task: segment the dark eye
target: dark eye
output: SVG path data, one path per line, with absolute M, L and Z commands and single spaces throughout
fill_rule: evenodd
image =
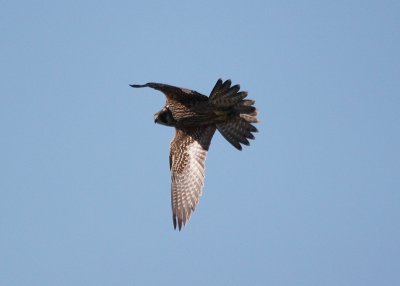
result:
M 167 123 L 169 121 L 170 117 L 170 115 L 168 111 L 163 111 L 165 112 L 162 112 L 159 116 L 160 121 L 163 123 Z

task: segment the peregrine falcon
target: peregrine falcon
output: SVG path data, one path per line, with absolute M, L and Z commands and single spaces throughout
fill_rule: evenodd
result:
M 257 122 L 257 112 L 254 106 L 255 101 L 247 99 L 247 92 L 241 91 L 239 85 L 231 85 L 231 80 L 223 81 L 219 79 L 212 90 L 209 97 L 192 90 L 159 83 L 149 83 L 141 85 L 129 85 L 134 88 L 150 87 L 164 93 L 166 97 L 166 104 L 160 111 L 155 114 L 155 123 L 175 127 L 176 133 L 170 145 L 170 154 L 169 159 L 171 175 L 171 196 L 172 212 L 174 229 L 185 226 L 199 201 L 204 183 L 205 169 L 205 161 L 212 138 L 217 128 L 227 141 L 240 151 L 242 148 L 241 144 L 249 145 L 248 139 L 255 139 L 252 133 L 258 130 L 251 124 Z

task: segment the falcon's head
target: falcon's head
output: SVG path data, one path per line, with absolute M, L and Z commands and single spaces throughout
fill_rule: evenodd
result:
M 154 115 L 154 119 L 155 123 L 157 123 L 168 126 L 175 126 L 176 122 L 176 120 L 174 119 L 172 114 L 168 107 L 164 107 L 163 109 L 158 112 Z

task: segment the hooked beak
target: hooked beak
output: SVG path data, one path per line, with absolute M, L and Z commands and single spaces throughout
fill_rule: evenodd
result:
M 158 116 L 160 112 L 158 112 L 154 114 L 154 123 L 158 123 Z

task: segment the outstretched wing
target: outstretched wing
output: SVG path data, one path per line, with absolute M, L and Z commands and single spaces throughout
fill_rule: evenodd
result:
M 135 84 L 134 85 L 130 85 L 131 87 L 136 88 L 149 87 L 158 90 L 162 92 L 170 99 L 182 100 L 193 99 L 200 101 L 207 101 L 208 97 L 197 92 L 193 90 L 178 87 L 160 83 L 155 83 L 151 82 L 143 85 L 139 85 Z
M 170 158 L 171 180 L 171 198 L 173 217 L 174 229 L 178 226 L 179 230 L 187 223 L 198 202 L 201 195 L 204 183 L 205 171 L 205 161 L 210 143 L 216 128 L 214 125 L 186 129 L 176 129 L 176 134 L 170 145 Z

